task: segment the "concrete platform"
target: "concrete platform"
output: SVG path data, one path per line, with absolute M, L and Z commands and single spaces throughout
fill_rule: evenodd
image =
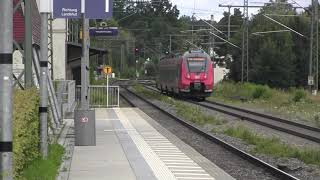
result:
M 75 146 L 69 175 L 69 179 L 74 180 L 102 180 L 106 179 L 111 180 L 179 180 L 232 180 L 233 178 L 180 140 L 175 136 L 163 128 L 156 122 L 140 110 L 135 108 L 126 108 L 118 109 L 96 109 L 97 146 L 91 147 L 83 147 Z

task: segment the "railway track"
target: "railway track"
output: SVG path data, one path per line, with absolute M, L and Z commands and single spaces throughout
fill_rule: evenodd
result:
M 177 117 L 174 114 L 170 113 L 153 103 L 149 100 L 141 96 L 126 88 L 123 89 L 130 94 L 146 103 L 151 106 L 151 107 L 156 109 L 170 118 L 179 123 L 193 132 L 198 135 L 210 141 L 210 142 L 222 147 L 222 148 L 227 150 L 233 154 L 253 164 L 258 167 L 261 167 L 266 170 L 271 174 L 283 180 L 297 180 L 299 179 L 295 177 L 269 164 L 251 155 L 220 139 L 206 132 L 200 128 L 196 126 L 191 123 Z M 135 107 L 135 103 L 133 101 L 131 96 L 131 98 L 123 94 L 123 92 L 122 91 L 121 96 L 133 106 Z
M 187 101 L 200 106 L 209 109 L 220 112 L 226 114 L 245 120 L 267 127 L 296 136 L 302 138 L 318 143 L 320 143 L 320 129 L 291 121 L 289 120 L 273 116 L 267 114 L 259 113 L 245 109 L 232 106 L 216 102 L 210 101 L 199 102 L 193 101 Z M 159 92 L 155 87 L 145 86 L 147 89 Z

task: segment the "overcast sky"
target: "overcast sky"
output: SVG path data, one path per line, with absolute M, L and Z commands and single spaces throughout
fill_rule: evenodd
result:
M 195 12 L 197 16 L 202 18 L 209 19 L 210 19 L 210 15 L 213 14 L 216 21 L 217 21 L 222 18 L 222 15 L 224 11 L 228 11 L 228 8 L 221 8 L 220 9 L 219 4 L 230 5 L 243 5 L 243 0 L 171 0 L 172 3 L 177 5 L 179 10 L 180 10 L 180 15 L 192 15 L 193 12 Z M 302 6 L 307 6 L 311 4 L 311 0 L 289 0 L 287 1 L 291 3 L 295 2 Z M 249 5 L 263 5 L 264 2 L 269 2 L 269 0 L 249 0 Z M 253 14 L 257 12 L 257 9 L 250 9 L 249 14 Z M 242 10 L 244 8 L 241 8 L 241 12 Z

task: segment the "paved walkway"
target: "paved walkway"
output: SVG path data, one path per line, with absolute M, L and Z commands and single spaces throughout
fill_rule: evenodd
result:
M 73 155 L 69 177 L 72 180 L 99 180 L 103 179 L 114 180 L 157 180 L 173 180 L 177 179 L 186 180 L 210 180 L 219 179 L 228 180 L 234 179 L 226 173 L 169 132 L 164 129 L 148 116 L 138 109 L 130 108 L 122 109 L 96 109 L 96 124 L 97 146 L 91 147 L 75 147 Z

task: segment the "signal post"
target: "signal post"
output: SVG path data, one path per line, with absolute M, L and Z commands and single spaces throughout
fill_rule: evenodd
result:
M 13 148 L 12 143 L 13 139 L 12 128 L 12 114 L 13 116 L 12 99 L 13 92 L 12 85 L 12 62 L 13 40 L 13 0 L 0 0 L 0 64 L 0 180 L 13 180 Z

